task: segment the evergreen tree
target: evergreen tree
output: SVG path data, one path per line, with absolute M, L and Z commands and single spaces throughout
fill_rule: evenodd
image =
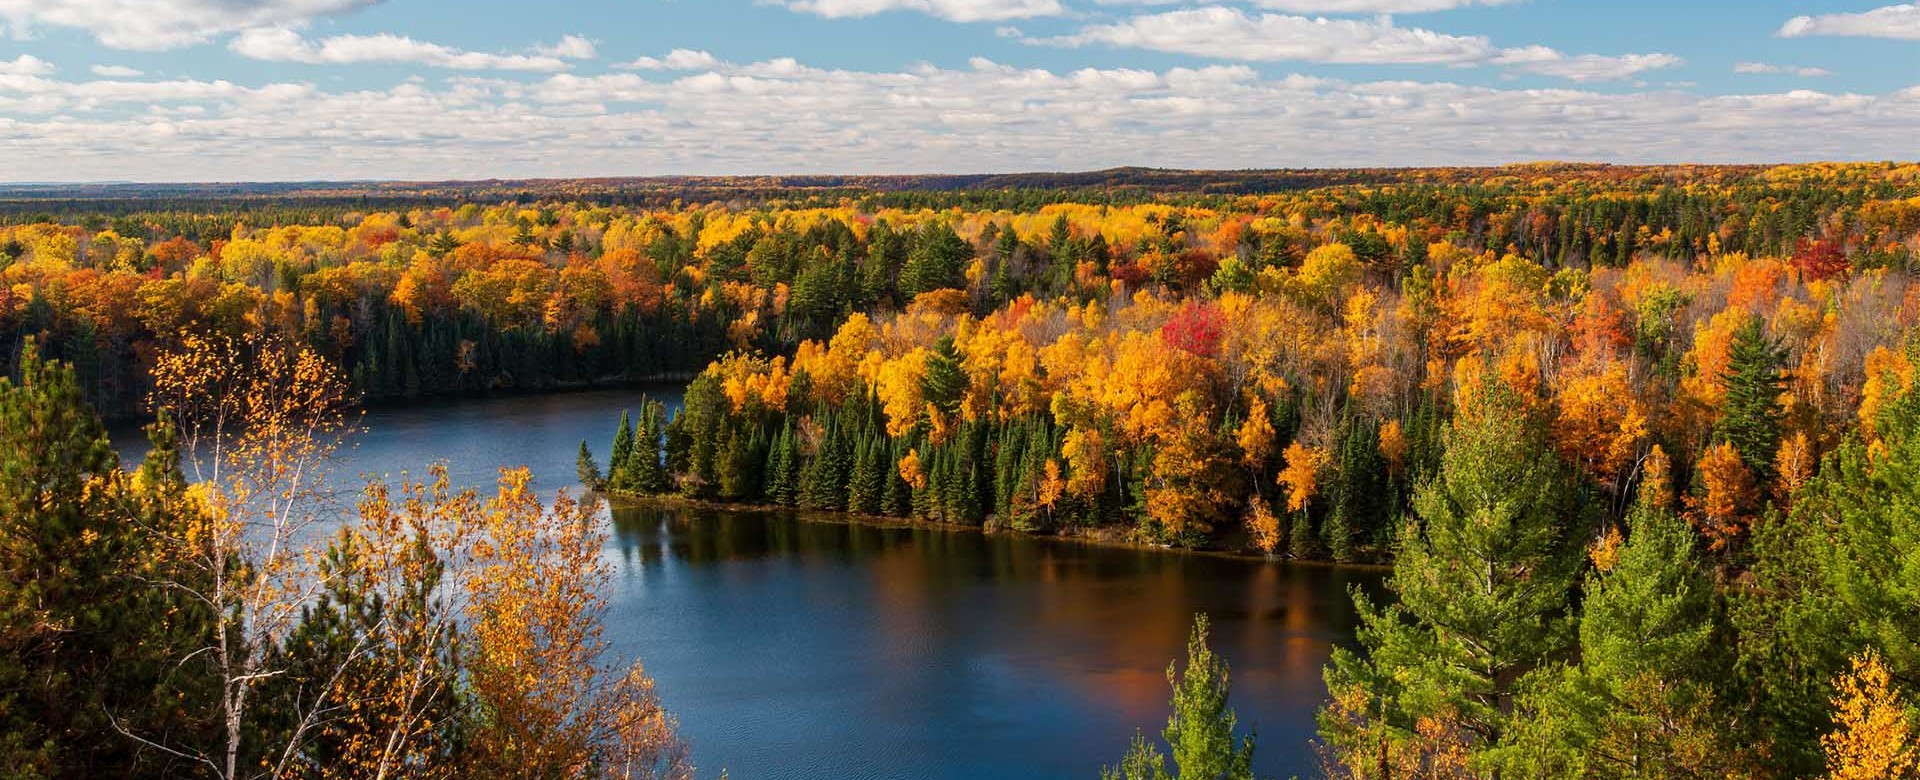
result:
M 632 456 L 635 434 L 628 411 L 623 410 L 618 428 L 612 444 L 607 474 L 609 481 L 608 487 L 615 490 L 626 491 L 634 488 L 629 464 Z
M 1253 734 L 1236 739 L 1237 716 L 1229 705 L 1230 683 L 1229 666 L 1208 647 L 1209 622 L 1205 614 L 1198 614 L 1188 643 L 1186 667 L 1170 662 L 1166 675 L 1172 690 L 1172 714 L 1161 736 L 1171 748 L 1171 757 L 1177 773 L 1167 774 L 1159 749 L 1138 734 L 1118 767 L 1103 769 L 1102 777 L 1111 780 L 1251 780 L 1255 743 Z
M 1912 696 L 1920 673 L 1920 586 L 1920 530 L 1920 393 L 1910 390 L 1891 401 L 1875 422 L 1878 443 L 1851 437 L 1826 458 L 1816 476 L 1795 495 L 1791 511 L 1756 525 L 1754 543 L 1755 559 L 1748 584 L 1733 591 L 1733 620 L 1741 637 L 1738 679 L 1747 683 L 1780 764 L 1793 773 L 1810 774 L 1821 768 L 1818 736 L 1828 728 L 1834 679 L 1847 671 L 1850 658 L 1871 650 Z
M 882 513 L 903 518 L 910 513 L 915 492 L 900 474 L 899 465 L 910 450 L 905 439 L 895 439 L 888 442 L 888 459 L 883 465 L 883 476 L 884 486 L 882 502 Z
M 939 341 L 927 361 L 925 372 L 921 380 L 922 395 L 926 402 L 944 414 L 950 416 L 955 414 L 968 386 L 968 380 L 951 336 L 946 336 Z
M 1694 555 L 1695 531 L 1671 512 L 1641 504 L 1632 515 L 1629 540 L 1615 548 L 1612 536 L 1595 552 L 1598 569 L 1587 577 L 1583 615 L 1578 632 L 1580 661 L 1572 666 L 1541 670 L 1537 684 L 1518 701 L 1516 719 L 1500 762 L 1510 776 L 1544 778 L 1672 778 L 1750 775 L 1739 746 L 1747 741 L 1733 731 L 1731 707 L 1719 697 L 1713 681 L 1726 658 L 1717 639 L 1717 593 Z
M 924 225 L 916 235 L 913 244 L 899 275 L 899 287 L 902 293 L 910 298 L 925 292 L 946 288 L 961 288 L 965 286 L 964 271 L 973 254 L 973 246 L 954 232 L 951 226 L 942 221 L 933 221 Z
M 1567 540 L 1582 528 L 1574 478 L 1549 447 L 1544 429 L 1514 390 L 1490 375 L 1463 390 L 1438 474 L 1420 489 L 1413 502 L 1419 520 L 1403 530 L 1401 548 L 1390 583 L 1399 601 L 1382 609 L 1356 593 L 1362 623 L 1357 633 L 1366 655 L 1336 648 L 1327 677 L 1335 705 L 1322 713 L 1322 734 L 1341 762 L 1369 761 L 1383 732 L 1405 740 L 1418 720 L 1441 725 L 1468 752 L 1480 756 L 1503 740 L 1520 678 L 1546 661 L 1561 656 L 1572 642 L 1567 603 L 1580 561 L 1579 547 Z
M 857 438 L 856 450 L 847 487 L 847 511 L 867 514 L 877 514 L 881 512 L 885 488 L 884 441 L 869 435 Z
M 114 725 L 155 733 L 166 730 L 188 742 L 210 726 L 168 694 L 204 694 L 205 664 L 173 657 L 176 647 L 204 638 L 209 624 L 204 610 L 180 594 L 148 586 L 141 576 L 173 571 L 153 553 L 150 534 L 183 534 L 186 485 L 178 473 L 173 429 L 162 421 L 149 429 L 154 448 L 133 483 L 125 479 L 101 422 L 87 404 L 71 365 L 42 361 L 30 339 L 21 354 L 18 383 L 0 376 L 0 511 L 0 760 L 11 777 L 162 776 L 169 772 L 166 756 L 147 756 Z
M 593 457 L 586 441 L 582 440 L 580 444 L 576 463 L 577 475 L 582 485 L 589 490 L 599 490 L 605 487 L 604 480 L 597 462 Z
M 765 492 L 769 500 L 782 505 L 792 506 L 799 503 L 799 465 L 800 456 L 796 448 L 794 433 L 790 421 L 782 427 L 781 432 L 774 437 L 767 456 Z
M 845 508 L 850 463 L 846 450 L 845 439 L 840 433 L 837 421 L 830 421 L 822 434 L 818 449 L 802 474 L 801 505 L 808 509 L 837 510 Z
M 1358 556 L 1356 545 L 1372 536 L 1385 514 L 1384 500 L 1389 494 L 1385 463 L 1379 452 L 1379 425 L 1377 421 L 1350 415 L 1344 424 L 1336 453 L 1337 477 L 1331 486 L 1328 513 L 1322 532 L 1328 553 L 1335 561 L 1350 562 Z
M 649 398 L 643 400 L 641 421 L 635 433 L 633 445 L 627 463 L 633 489 L 650 494 L 661 494 L 670 490 L 669 476 L 663 463 L 662 452 L 662 440 L 666 414 L 664 403 Z
M 1786 352 L 1766 335 L 1763 320 L 1752 316 L 1736 331 L 1730 347 L 1728 367 L 1723 377 L 1726 387 L 1722 416 L 1715 427 L 1716 436 L 1722 441 L 1732 444 L 1749 470 L 1763 479 L 1773 471 L 1773 462 L 1780 443 L 1781 410 L 1778 399 L 1783 390 L 1784 380 L 1780 371 L 1786 359 Z

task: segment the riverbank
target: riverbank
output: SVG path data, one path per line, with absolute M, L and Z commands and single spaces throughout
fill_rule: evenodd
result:
M 1185 548 L 1133 539 L 1127 529 L 1116 527 L 1090 528 L 1071 528 L 1055 533 L 1033 533 L 1010 528 L 940 522 L 921 519 L 838 511 L 816 510 L 769 504 L 733 503 L 666 494 L 646 494 L 623 491 L 598 490 L 593 493 L 617 507 L 681 508 L 752 513 L 787 514 L 803 521 L 888 528 L 921 528 L 948 532 L 1060 541 L 1103 548 L 1152 551 L 1235 560 L 1280 562 L 1297 565 L 1368 571 L 1391 571 L 1391 565 L 1383 563 L 1343 563 L 1223 549 Z

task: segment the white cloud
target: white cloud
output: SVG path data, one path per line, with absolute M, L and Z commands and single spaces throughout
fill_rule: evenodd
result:
M 5 20 L 16 35 L 39 26 L 75 28 L 90 32 L 100 43 L 113 48 L 144 50 L 169 49 L 204 42 L 218 35 L 256 27 L 298 25 L 318 18 L 344 13 L 380 2 L 382 0 L 0 0 L 0 20 Z
M 259 28 L 245 31 L 229 42 L 229 49 L 242 56 L 257 60 L 296 62 L 310 64 L 410 63 L 450 69 L 474 70 L 560 71 L 571 66 L 557 56 L 482 53 L 465 51 L 393 34 L 332 36 L 314 42 L 287 28 Z
M 1787 21 L 1776 33 L 1779 37 L 1826 36 L 1849 36 L 1920 40 L 1920 4 L 1900 4 L 1881 7 L 1859 13 L 1838 13 L 1795 17 Z
M 92 65 L 89 70 L 96 75 L 111 78 L 132 78 L 144 75 L 143 71 L 126 66 L 116 65 Z
M 693 70 L 714 68 L 721 62 L 708 52 L 701 50 L 675 49 L 663 58 L 644 56 L 630 62 L 618 64 L 617 68 L 640 70 Z
M 1803 77 L 1822 77 L 1831 75 L 1831 72 L 1823 68 L 1813 67 L 1788 66 L 1756 62 L 1738 62 L 1733 67 L 1733 72 L 1743 74 L 1785 74 Z
M 1509 51 L 1494 59 L 1495 64 L 1510 65 L 1518 70 L 1535 74 L 1563 78 L 1578 82 L 1621 80 L 1632 78 L 1646 71 L 1678 66 L 1684 62 L 1680 57 L 1665 53 L 1610 55 L 1583 54 L 1579 55 L 1566 55 L 1545 47 L 1531 46 Z
M 1517 3 L 1523 0 L 1251 0 L 1253 5 L 1265 9 L 1301 14 L 1391 14 L 1437 12 L 1473 6 L 1499 6 Z M 1182 0 L 1095 0 L 1102 5 L 1174 5 Z
M 1250 14 L 1226 7 L 1207 7 L 1136 16 L 1114 23 L 1088 26 L 1073 35 L 1029 40 L 1039 44 L 1075 47 L 1097 44 L 1256 62 L 1298 61 L 1345 63 L 1461 64 L 1484 61 L 1498 52 L 1486 37 L 1450 35 L 1423 29 L 1396 27 L 1388 17 L 1367 20 L 1316 18 L 1276 14 Z
M 457 178 L 702 173 L 1068 170 L 1136 164 L 1193 167 L 1491 164 L 1529 159 L 1575 159 L 1623 162 L 1723 162 L 1906 158 L 1912 155 L 1912 128 L 1920 123 L 1920 87 L 1882 95 L 1796 91 L 1715 97 L 1675 90 L 1604 92 L 1574 88 L 1520 89 L 1406 81 L 1352 81 L 1302 76 L 1264 77 L 1244 64 L 1162 70 L 1019 68 L 982 59 L 963 67 L 871 72 L 816 68 L 791 59 L 726 65 L 680 73 L 457 77 L 438 84 L 399 83 L 389 88 L 333 91 L 307 84 L 238 85 L 215 81 L 65 81 L 45 76 L 0 75 L 0 158 L 9 160 L 8 178 L 27 180 L 123 179 L 193 180 Z
M 771 3 L 797 11 L 829 18 L 865 17 L 891 11 L 916 11 L 955 22 L 1000 21 L 1062 15 L 1067 11 L 1058 0 L 766 0 Z
M 51 63 L 30 54 L 20 54 L 12 61 L 0 60 L 0 75 L 31 76 L 42 76 L 52 74 L 56 69 Z
M 1325 63 L 1384 64 L 1504 65 L 1531 73 L 1582 81 L 1626 79 L 1644 71 L 1680 65 L 1681 59 L 1670 54 L 1569 55 L 1541 45 L 1500 49 L 1483 36 L 1463 36 L 1395 25 L 1391 18 L 1353 19 L 1251 13 L 1215 6 L 1134 16 L 1117 22 L 1088 26 L 1071 35 L 1026 40 L 1032 44 L 1077 47 L 1096 44 L 1256 62 L 1301 61 Z M 1424 0 L 1391 0 L 1395 2 L 1428 2 Z
M 552 45 L 543 45 L 535 47 L 536 53 L 547 56 L 569 59 L 594 59 L 597 55 L 597 47 L 594 41 L 578 35 L 564 35 L 561 40 Z

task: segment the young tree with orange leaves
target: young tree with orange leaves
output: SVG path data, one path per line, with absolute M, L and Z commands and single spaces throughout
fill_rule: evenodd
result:
M 1820 738 L 1825 755 L 1828 780 L 1913 780 L 1920 777 L 1920 731 L 1915 724 L 1920 718 L 1893 684 L 1889 672 L 1876 653 L 1869 652 L 1853 657 L 1850 671 L 1834 681 L 1834 729 Z
M 481 508 L 472 549 L 472 569 L 462 583 L 466 606 L 467 635 L 463 641 L 468 689 L 483 713 L 462 756 L 464 771 L 484 776 L 561 777 L 685 778 L 692 772 L 672 723 L 637 664 L 623 675 L 602 666 L 607 644 L 600 634 L 605 575 L 598 560 L 605 540 L 595 503 L 578 503 L 563 492 L 548 508 L 532 493 L 528 471 L 502 471 L 497 495 Z

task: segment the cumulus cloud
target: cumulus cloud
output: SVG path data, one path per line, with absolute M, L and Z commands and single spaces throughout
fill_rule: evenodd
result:
M 1881 7 L 1859 13 L 1837 13 L 1795 17 L 1787 21 L 1776 33 L 1780 37 L 1827 36 L 1849 36 L 1920 40 L 1920 4 L 1900 4 Z
M 1067 11 L 1058 0 L 767 0 L 772 3 L 796 11 L 831 18 L 865 17 L 891 11 L 914 11 L 957 22 L 1000 21 L 1062 15 Z
M 1733 67 L 1733 72 L 1743 74 L 1784 74 L 1805 77 L 1822 77 L 1831 75 L 1831 72 L 1823 68 L 1780 65 L 1756 62 L 1738 62 Z
M 294 30 L 283 28 L 259 28 L 245 31 L 229 42 L 229 49 L 242 56 L 257 60 L 293 62 L 310 64 L 406 63 L 461 70 L 560 71 L 571 66 L 558 56 L 543 54 L 526 55 L 471 52 L 391 34 L 333 36 L 316 41 L 307 39 Z M 591 44 L 581 40 L 590 50 Z
M 382 0 L 0 0 L 0 18 L 17 34 L 41 26 L 74 28 L 90 32 L 101 44 L 119 49 L 154 50 L 169 49 L 204 42 L 222 34 L 263 26 L 291 26 L 376 4 Z
M 112 78 L 132 78 L 144 75 L 143 71 L 130 67 L 118 65 L 97 65 L 90 66 L 90 71 L 97 76 Z
M 461 76 L 439 84 L 401 83 L 386 89 L 327 90 L 304 84 L 239 85 L 197 81 L 66 81 L 46 76 L 0 76 L 0 142 L 14 179 L 203 180 L 568 176 L 667 173 L 986 171 L 1084 169 L 1133 164 L 1199 167 L 1490 164 L 1537 158 L 1669 162 L 1898 158 L 1911 155 L 1911 128 L 1920 123 L 1920 88 L 1873 96 L 1808 90 L 1714 97 L 1673 90 L 1604 92 L 1576 88 L 1521 89 L 1407 81 L 1356 81 L 1300 76 L 1267 77 L 1242 64 L 1160 70 L 1091 68 L 1065 71 L 1018 67 L 981 59 L 957 68 L 923 66 L 895 72 L 827 69 L 785 59 L 657 74 Z
M 1271 14 L 1250 14 L 1237 9 L 1215 6 L 1136 16 L 1113 23 L 1092 25 L 1070 35 L 1030 40 L 1037 44 L 1078 47 L 1096 44 L 1255 62 L 1299 61 L 1342 63 L 1464 64 L 1484 61 L 1498 52 L 1486 37 L 1450 35 L 1423 29 L 1398 27 L 1388 17 L 1362 20 Z
M 597 55 L 597 47 L 594 41 L 578 35 L 565 35 L 556 44 L 535 46 L 536 53 L 547 56 L 568 59 L 594 59 Z
M 679 71 L 688 70 L 709 69 L 717 66 L 721 63 L 714 55 L 702 50 L 675 49 L 662 58 L 644 56 L 630 62 L 622 63 L 617 66 L 624 69 L 645 70 L 672 70 Z
M 1252 4 L 1260 8 L 1300 14 L 1391 14 L 1437 12 L 1473 6 L 1499 6 L 1517 3 L 1523 0 L 1252 0 Z M 1101 5 L 1174 5 L 1182 0 L 1095 0 Z
M 51 75 L 56 69 L 51 63 L 29 54 L 22 54 L 10 61 L 0 60 L 0 75 L 33 76 Z

